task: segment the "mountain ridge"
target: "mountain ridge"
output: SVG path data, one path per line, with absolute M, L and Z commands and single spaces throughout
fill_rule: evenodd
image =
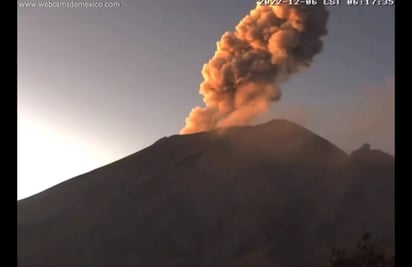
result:
M 376 233 L 380 244 L 390 248 L 393 244 L 393 203 L 394 157 L 375 157 L 375 151 L 365 147 L 349 155 L 325 139 L 294 123 L 284 120 L 274 120 L 261 125 L 224 128 L 188 135 L 175 135 L 161 139 L 145 149 L 88 173 L 81 175 L 24 200 L 18 201 L 18 244 L 19 266 L 134 266 L 237 266 L 240 261 L 250 262 L 250 266 L 282 266 L 320 263 L 333 247 L 350 246 L 365 231 Z

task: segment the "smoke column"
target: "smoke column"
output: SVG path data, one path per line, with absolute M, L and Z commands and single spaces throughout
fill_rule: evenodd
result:
M 314 56 L 321 51 L 323 44 L 320 38 L 327 33 L 326 24 L 328 17 L 328 10 L 320 3 L 312 7 L 303 4 L 292 6 L 285 4 L 278 6 L 258 6 L 239 22 L 234 32 L 225 32 L 217 44 L 217 48 L 212 58 L 203 66 L 202 75 L 204 79 L 200 86 L 199 92 L 203 97 L 204 107 L 194 107 L 186 119 L 186 124 L 180 133 L 185 134 L 209 130 L 219 127 L 248 124 L 258 114 L 267 110 L 270 102 L 279 100 L 281 95 L 280 86 L 290 74 L 295 73 L 310 65 Z

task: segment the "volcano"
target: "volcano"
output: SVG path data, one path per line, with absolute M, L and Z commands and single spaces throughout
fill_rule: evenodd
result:
M 83 267 L 198 266 L 325 266 L 331 249 L 351 247 L 364 232 L 370 232 L 381 247 L 392 251 L 394 244 L 394 157 L 366 145 L 349 155 L 325 139 L 294 123 L 284 120 L 274 120 L 261 125 L 232 127 L 186 135 L 176 135 L 162 138 L 152 145 L 132 155 L 90 172 L 71 179 L 31 197 L 18 201 L 18 267 Z

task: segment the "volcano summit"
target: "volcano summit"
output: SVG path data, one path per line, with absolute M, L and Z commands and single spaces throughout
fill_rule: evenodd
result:
M 274 120 L 262 125 L 221 128 L 210 131 L 162 138 L 151 146 L 116 162 L 69 180 L 31 197 L 18 201 L 18 263 L 20 267 L 41 267 L 171 266 L 324 266 L 332 248 L 351 247 L 364 232 L 371 232 L 381 247 L 392 251 L 394 244 L 394 157 L 378 150 L 371 150 L 367 145 L 349 155 L 325 139 L 298 125 L 284 120 Z

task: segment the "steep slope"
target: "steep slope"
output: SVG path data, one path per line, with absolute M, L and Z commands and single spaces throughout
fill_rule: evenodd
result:
M 188 135 L 179 135 L 161 139 L 150 147 L 104 167 L 72 179 L 34 196 L 18 202 L 18 250 L 19 266 L 253 266 L 289 266 L 325 262 L 331 248 L 352 245 L 363 232 L 370 231 L 377 235 L 381 244 L 388 247 L 393 246 L 393 223 L 394 173 L 392 156 L 374 157 L 375 151 L 364 149 L 349 156 L 328 141 L 296 124 L 283 120 L 276 120 L 253 127 L 235 127 Z

